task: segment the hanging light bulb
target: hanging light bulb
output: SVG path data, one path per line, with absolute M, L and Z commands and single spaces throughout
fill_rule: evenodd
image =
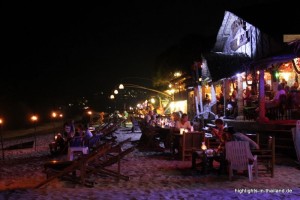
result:
M 114 94 L 118 94 L 118 90 L 116 90 L 118 89 L 114 90 Z
M 201 148 L 202 150 L 206 150 L 207 148 L 205 144 L 205 142 L 202 142 Z

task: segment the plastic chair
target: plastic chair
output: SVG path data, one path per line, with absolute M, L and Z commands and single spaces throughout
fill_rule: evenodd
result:
M 255 176 L 256 178 L 258 174 L 257 159 L 257 155 L 253 156 L 250 150 L 249 142 L 245 141 L 230 141 L 225 144 L 226 156 L 227 161 L 228 159 L 229 173 L 229 180 L 232 180 L 233 174 L 233 170 L 241 171 L 242 170 L 248 170 L 248 175 L 250 183 L 253 179 L 253 167 L 255 171 Z

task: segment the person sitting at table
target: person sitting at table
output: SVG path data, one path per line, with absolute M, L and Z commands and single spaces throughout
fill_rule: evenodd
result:
M 83 145 L 84 137 L 84 128 L 82 124 L 78 124 L 78 127 L 77 125 L 75 133 L 74 135 L 70 141 L 70 143 L 69 141 L 70 147 L 78 147 Z
M 190 121 L 188 119 L 188 115 L 185 113 L 183 113 L 180 120 L 176 122 L 175 127 L 176 129 L 180 130 L 180 128 L 189 129 L 187 130 L 191 131 L 191 126 L 192 128 Z
M 84 143 L 86 146 L 89 145 L 89 141 L 93 136 L 94 135 L 89 129 L 89 124 L 85 124 L 83 125 L 84 131 L 84 139 L 83 137 Z
M 147 115 L 145 117 L 145 123 L 146 125 L 155 126 L 156 122 L 156 115 L 155 115 L 153 110 L 149 110 Z
M 224 128 L 225 128 L 224 123 L 222 119 L 219 118 L 215 120 L 215 123 L 216 127 L 214 128 L 212 128 L 211 133 L 218 139 L 216 140 L 220 142 L 220 143 L 218 147 L 218 151 L 222 152 L 224 150 L 226 139 L 225 134 L 223 134 Z
M 181 118 L 175 122 L 174 132 L 179 132 L 181 128 L 188 129 L 190 132 L 192 128 L 190 121 L 188 119 L 188 115 L 185 113 L 184 112 L 181 116 Z M 172 150 L 173 154 L 175 154 L 179 152 L 180 142 L 178 138 L 175 141 L 173 137 L 174 142 L 173 140 L 173 145 Z
M 224 134 L 226 134 L 225 139 L 226 137 L 226 141 L 245 141 L 249 142 L 250 148 L 253 149 L 259 149 L 259 145 L 254 141 L 246 135 L 242 133 L 238 132 L 235 131 L 233 127 L 228 127 L 224 129 Z
M 181 117 L 179 112 L 173 112 L 171 116 L 171 127 L 175 127 L 177 122 L 178 121 L 179 121 Z
M 68 142 L 71 140 L 75 133 L 75 128 L 74 121 L 67 121 L 69 122 L 65 122 L 63 125 L 63 135 L 62 135 L 64 139 Z
M 222 119 L 219 118 L 215 120 L 215 122 L 216 128 L 212 128 L 212 131 L 211 131 L 213 135 L 214 135 L 220 140 L 222 140 L 223 131 L 224 127 L 224 123 Z
M 220 145 L 219 145 L 218 149 L 222 150 L 225 146 L 225 143 L 229 141 L 248 141 L 251 149 L 259 149 L 259 145 L 250 138 L 244 134 L 239 132 L 236 132 L 233 127 L 224 127 L 224 123 L 223 120 L 219 119 L 218 118 L 215 122 L 217 128 L 213 128 L 212 133 L 218 137 L 220 141 Z
M 247 88 L 245 89 L 243 94 L 244 106 L 246 106 L 250 107 L 251 105 L 251 89 L 249 87 L 245 87 Z
M 268 101 L 265 101 L 265 105 L 266 109 L 275 108 L 273 107 L 278 107 L 280 103 L 280 96 L 286 96 L 286 92 L 285 92 L 283 84 L 279 84 L 277 88 L 277 91 L 273 99 Z

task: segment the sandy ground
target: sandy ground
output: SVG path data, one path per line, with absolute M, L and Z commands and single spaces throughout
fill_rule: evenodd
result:
M 53 134 L 43 135 L 38 137 L 38 141 L 37 152 L 34 148 L 19 150 L 6 151 L 6 158 L 4 163 L 1 159 L 0 184 L 0 199 L 112 199 L 246 199 L 300 199 L 300 171 L 293 161 L 284 159 L 276 163 L 275 173 L 275 177 L 271 178 L 269 174 L 261 174 L 250 183 L 246 175 L 238 174 L 234 175 L 233 181 L 229 181 L 227 175 L 217 175 L 217 173 L 212 173 L 205 175 L 191 169 L 191 161 L 186 161 L 174 160 L 170 153 L 146 152 L 141 152 L 137 149 L 133 152 L 125 156 L 121 163 L 121 173 L 129 177 L 129 181 L 119 180 L 106 176 L 99 176 L 95 177 L 95 183 L 93 187 L 88 187 L 64 180 L 56 179 L 38 189 L 34 189 L 35 186 L 46 179 L 46 175 L 43 172 L 43 166 L 45 162 L 53 159 L 49 154 L 48 143 L 53 139 Z M 133 140 L 139 140 L 141 133 L 131 133 L 127 128 L 122 128 L 114 133 L 118 140 L 121 141 L 129 137 Z M 112 165 L 111 169 L 117 166 Z

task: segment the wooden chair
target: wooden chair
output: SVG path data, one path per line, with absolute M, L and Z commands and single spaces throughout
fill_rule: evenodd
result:
M 260 143 L 260 134 L 256 132 L 254 133 L 245 133 L 246 137 L 247 136 L 254 141 L 259 145 Z
M 48 183 L 57 178 L 61 178 L 65 177 L 69 180 L 76 182 L 80 182 L 80 181 L 76 175 L 76 171 L 80 170 L 83 166 L 85 164 L 91 159 L 94 159 L 105 155 L 111 147 L 111 144 L 106 143 L 98 147 L 99 148 L 87 156 L 85 157 L 81 157 L 80 159 L 72 161 L 54 161 L 46 162 L 44 165 L 44 171 L 47 175 L 47 179 L 38 184 L 35 188 L 38 188 Z M 85 176 L 84 174 L 81 174 L 80 180 L 84 182 Z
M 226 160 L 228 161 L 229 173 L 229 180 L 232 180 L 233 174 L 233 170 L 241 171 L 246 170 L 248 170 L 248 175 L 250 183 L 253 179 L 253 167 L 255 171 L 255 176 L 259 175 L 258 174 L 257 161 L 257 156 L 255 155 L 253 156 L 250 150 L 249 142 L 245 141 L 229 141 L 231 142 L 226 142 L 225 146 L 226 154 Z
M 130 137 L 129 139 L 123 141 L 118 143 L 117 145 L 112 146 L 112 148 L 105 154 L 106 155 L 98 158 L 100 159 L 96 159 L 90 162 L 89 165 L 84 166 L 83 172 L 84 171 L 86 175 L 86 176 L 90 176 L 92 174 L 100 174 L 115 177 L 119 179 L 128 180 L 129 180 L 129 177 L 121 174 L 121 159 L 126 155 L 133 151 L 135 148 L 135 146 L 131 146 L 131 147 L 124 150 L 122 149 L 122 145 L 126 143 L 131 141 Z M 113 165 L 113 164 L 117 163 L 117 168 L 116 170 L 106 169 L 105 167 Z
M 182 137 L 182 141 L 181 156 L 183 161 L 187 159 L 188 158 L 192 158 L 192 154 L 194 150 L 195 151 L 201 150 L 201 146 L 203 141 L 204 141 L 204 133 L 200 132 L 184 132 Z
M 157 131 L 157 128 L 141 123 L 140 126 L 142 133 L 142 134 L 139 140 L 137 148 L 139 148 L 140 151 L 161 151 L 164 149 L 159 146 L 160 140 L 157 138 L 159 134 Z
M 63 178 L 69 180 L 73 182 L 78 183 L 85 185 L 94 183 L 87 180 L 93 174 L 100 174 L 118 178 L 118 179 L 129 180 L 129 176 L 125 176 L 120 173 L 120 161 L 124 156 L 133 151 L 135 147 L 133 146 L 124 150 L 121 148 L 123 144 L 130 141 L 130 137 L 129 139 L 123 141 L 114 146 L 108 142 L 101 145 L 97 147 L 94 151 L 87 155 L 82 157 L 77 160 L 71 161 L 51 161 L 44 164 L 45 169 L 44 171 L 47 175 L 47 179 L 36 186 L 35 188 L 38 188 L 44 185 L 57 178 Z M 115 170 L 105 168 L 114 164 L 117 163 L 117 169 Z
M 275 137 L 273 136 L 269 136 L 268 139 L 267 146 L 260 145 L 260 149 L 251 150 L 253 154 L 257 156 L 258 167 L 258 171 L 261 172 L 271 173 L 271 177 L 274 177 L 275 156 Z

